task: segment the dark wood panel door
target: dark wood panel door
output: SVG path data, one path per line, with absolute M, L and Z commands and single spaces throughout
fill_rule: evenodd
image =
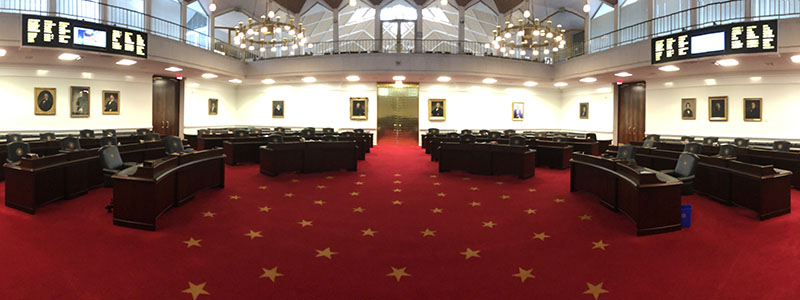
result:
M 413 145 L 417 145 L 419 128 L 418 118 L 419 112 L 419 89 L 418 85 L 405 84 L 401 89 L 389 84 L 380 84 L 378 88 L 378 144 Z
M 636 82 L 634 83 L 628 83 L 618 86 L 617 96 L 618 108 L 618 123 L 617 140 L 618 144 L 627 144 L 633 141 L 642 141 L 645 136 L 646 82 Z
M 180 132 L 180 120 L 179 116 L 181 99 L 183 86 L 183 82 L 174 78 L 158 76 L 153 76 L 153 132 L 165 135 L 171 135 L 178 136 Z

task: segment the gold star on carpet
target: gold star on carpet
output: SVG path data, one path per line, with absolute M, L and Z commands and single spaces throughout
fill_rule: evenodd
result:
M 228 197 L 230 198 L 228 199 L 237 200 L 241 198 L 241 197 L 237 195 L 232 195 Z
M 400 184 L 403 182 L 399 180 L 396 180 L 392 182 L 395 184 Z
M 207 282 L 199 283 L 201 284 L 196 285 L 191 282 L 188 282 L 189 286 L 189 288 L 182 291 L 182 293 L 186 293 L 191 294 L 193 299 L 196 300 L 199 296 L 200 295 L 210 295 L 210 293 L 205 290 L 204 289 L 205 286 Z
M 288 198 L 294 197 L 294 194 L 292 193 L 287 193 L 283 195 L 286 197 L 290 197 Z
M 481 206 L 481 203 L 480 202 L 476 202 L 474 201 L 468 204 L 472 206 L 472 207 Z
M 425 231 L 421 231 L 420 233 L 422 233 L 423 237 L 431 236 L 435 236 L 436 231 L 431 230 L 427 228 L 426 227 Z
M 319 205 L 321 206 L 325 204 L 326 202 L 322 200 L 321 200 L 314 201 L 314 204 Z
M 531 192 L 535 192 L 538 191 L 534 188 L 529 188 L 528 191 Z
M 544 232 L 540 233 L 534 233 L 533 239 L 539 239 L 544 242 L 545 238 L 549 238 L 551 237 Z
M 301 220 L 301 221 L 297 223 L 300 224 L 302 228 L 309 226 L 313 226 L 312 221 Z
M 258 188 L 261 190 L 266 190 L 267 188 L 267 186 L 259 186 Z
M 192 237 L 190 237 L 190 239 L 186 241 L 182 241 L 187 245 L 187 248 L 189 248 L 193 246 L 201 247 L 200 242 L 203 240 L 199 239 L 195 239 Z
M 510 199 L 510 196 L 508 195 L 501 195 L 501 199 L 505 199 L 503 200 L 507 199 Z
M 435 175 L 430 175 L 430 178 L 436 178 L 439 176 Z
M 403 201 L 397 200 L 396 200 L 391 203 L 394 205 L 402 205 L 403 203 Z
M 488 221 L 490 222 L 482 222 L 482 227 L 485 227 L 492 228 L 497 225 L 497 224 L 492 221 Z
M 501 181 L 497 181 L 496 184 L 501 185 L 505 183 Z
M 439 186 L 442 184 L 439 182 L 434 182 L 433 185 L 435 186 Z
M 262 207 L 259 207 L 259 211 L 262 212 L 268 212 L 272 209 L 270 207 L 266 206 Z
M 368 175 L 365 174 L 361 174 L 358 176 L 362 177 L 366 177 Z
M 362 236 L 370 236 L 374 237 L 375 233 L 376 233 L 379 231 L 375 231 L 370 228 L 369 228 L 365 230 L 361 230 L 362 234 Z
M 394 189 L 393 192 L 397 193 L 402 192 L 402 189 Z
M 324 189 L 327 187 L 324 185 L 317 185 L 316 188 L 319 189 Z
M 448 195 L 445 193 L 441 192 L 436 195 L 439 197 L 445 197 Z
M 277 266 L 276 266 L 271 269 L 262 268 L 263 274 L 258 278 L 269 278 L 273 283 L 277 277 L 284 276 L 283 274 L 277 272 Z
M 393 175 L 395 176 L 393 177 L 401 177 L 401 174 L 397 173 Z
M 465 255 L 465 260 L 467 260 L 472 257 L 475 257 L 480 258 L 479 252 L 481 251 L 479 250 L 472 250 L 469 248 L 468 248 L 464 251 L 466 252 L 460 252 L 461 255 Z
M 296 183 L 300 181 L 299 179 L 292 179 L 291 181 L 292 183 Z
M 532 269 L 530 269 L 526 270 L 520 267 L 518 267 L 519 271 L 518 273 L 512 275 L 513 277 L 517 277 L 521 279 L 521 282 L 523 282 L 528 278 L 534 278 L 536 277 L 531 274 L 532 273 Z
M 582 221 L 587 220 L 591 220 L 591 216 L 586 214 L 582 215 L 584 216 L 579 216 L 579 219 Z
M 250 237 L 251 240 L 258 237 L 264 237 L 261 235 L 261 231 L 255 232 L 257 231 L 250 230 L 250 232 L 243 235 Z
M 557 198 L 553 200 L 554 202 L 559 203 L 563 203 L 566 201 L 563 199 Z
M 524 210 L 525 213 L 530 214 L 536 214 L 537 210 L 529 208 L 530 209 Z
M 610 245 L 610 244 L 602 242 L 604 241 L 602 240 L 598 241 L 600 242 L 592 242 L 593 245 L 592 249 L 596 249 L 607 250 L 604 248 Z
M 353 196 L 358 196 L 359 194 L 359 192 L 351 192 L 350 195 Z
M 214 217 L 216 213 L 210 212 L 212 211 L 206 211 L 208 212 L 203 212 L 203 217 Z
M 339 253 L 331 251 L 330 247 L 329 247 L 322 250 L 315 250 L 317 253 L 315 257 L 325 257 L 329 259 L 329 260 L 332 259 L 332 255 L 335 255 Z
M 585 294 L 589 294 L 593 296 L 595 300 L 597 300 L 600 295 L 601 294 L 605 293 L 609 293 L 610 292 L 604 289 L 603 288 L 603 282 L 600 283 L 596 285 L 594 285 L 588 282 L 586 282 L 587 288 L 588 289 L 582 293 Z
M 469 177 L 466 177 L 462 178 L 462 180 L 471 180 L 471 178 Z
M 358 181 L 353 184 L 357 185 L 363 185 L 364 183 L 360 181 Z
M 393 271 L 385 276 L 394 276 L 399 283 L 400 279 L 404 276 L 408 276 L 408 277 L 412 276 L 410 274 L 406 273 L 406 267 L 400 268 L 391 267 Z
M 355 207 L 357 208 L 353 208 L 353 212 L 363 213 L 365 210 L 364 208 L 360 207 Z
M 433 208 L 435 209 L 431 209 L 432 213 L 442 213 L 443 211 L 443 209 L 439 208 Z
M 469 188 L 473 191 L 476 191 L 480 189 L 477 187 L 471 187 Z
M 334 177 L 332 176 L 326 176 L 325 179 L 334 179 Z

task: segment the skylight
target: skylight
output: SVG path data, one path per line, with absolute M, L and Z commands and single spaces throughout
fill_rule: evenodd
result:
M 602 3 L 600 7 L 598 9 L 593 18 L 594 19 L 595 19 L 604 15 L 610 13 L 614 11 L 614 8 L 604 3 Z

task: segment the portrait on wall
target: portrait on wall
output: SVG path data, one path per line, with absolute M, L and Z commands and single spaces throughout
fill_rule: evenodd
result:
M 217 115 L 218 113 L 218 99 L 215 99 L 212 98 L 208 99 L 208 114 L 211 115 Z
M 76 118 L 84 118 L 90 116 L 90 87 L 81 87 L 71 86 L 71 96 L 70 100 L 71 112 L 71 117 Z
M 681 115 L 683 120 L 695 120 L 696 118 L 695 109 L 696 111 L 696 99 L 694 98 L 683 98 L 685 99 L 681 99 L 681 105 L 682 111 Z
M 579 110 L 580 110 L 579 114 L 579 118 L 582 119 L 588 119 L 589 117 L 589 102 L 579 103 Z
M 436 121 L 442 121 L 446 120 L 446 99 L 429 99 L 429 120 Z
M 709 121 L 727 121 L 728 104 L 728 100 L 727 96 L 721 96 L 717 97 L 709 97 Z
M 120 91 L 108 91 L 104 90 L 102 93 L 103 105 L 103 115 L 116 115 L 120 114 Z
M 512 120 L 515 121 L 522 121 L 524 118 L 524 103 L 522 102 L 513 102 L 512 105 Z
M 350 97 L 350 120 L 367 120 L 368 118 L 367 114 L 368 112 L 367 106 L 368 102 L 368 98 Z
M 285 109 L 284 102 L 283 100 L 276 100 L 272 102 L 272 117 L 275 118 L 283 118 L 285 113 Z
M 744 121 L 762 121 L 762 98 L 744 98 Z
M 35 115 L 56 115 L 56 97 L 55 99 L 56 92 L 56 88 L 34 88 L 35 100 Z

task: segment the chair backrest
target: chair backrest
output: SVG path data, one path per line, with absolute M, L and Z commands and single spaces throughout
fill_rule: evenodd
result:
M 462 130 L 461 131 L 461 135 L 470 135 L 472 134 L 472 130 L 466 129 Z
M 116 137 L 102 137 L 101 140 L 100 145 L 103 146 L 115 146 L 119 143 L 118 142 Z
M 564 141 L 564 137 L 560 136 L 557 136 L 553 138 L 553 141 L 559 143 L 565 142 Z
M 509 144 L 513 146 L 526 146 L 526 140 L 524 136 L 518 135 L 514 135 L 509 138 Z
M 66 138 L 65 138 L 60 141 L 60 146 L 61 150 L 68 151 L 72 151 L 81 149 L 80 143 L 79 139 L 78 139 L 74 137 L 70 136 Z
M 695 154 L 699 154 L 702 148 L 700 144 L 696 143 L 687 143 L 689 144 L 685 144 L 683 151 L 684 152 L 686 152 Z
M 644 140 L 649 140 L 660 141 L 660 135 L 654 134 L 650 134 L 652 135 L 647 135 L 646 139 Z
M 206 129 L 199 129 L 197 130 L 197 134 L 198 136 L 202 136 L 209 135 L 210 134 L 210 130 Z
M 485 130 L 485 129 L 483 130 L 479 130 L 479 135 L 482 136 L 488 136 L 489 134 L 489 130 Z
M 137 129 L 136 131 L 136 135 L 143 136 L 148 134 L 149 132 L 150 134 L 150 129 Z
M 116 130 L 112 129 L 106 129 L 108 130 L 103 130 L 103 137 L 116 137 Z
M 249 136 L 249 132 L 246 130 L 235 130 L 234 133 L 234 137 L 240 138 L 247 137 Z
M 337 137 L 333 135 L 324 135 L 322 139 L 322 140 L 327 142 L 334 141 L 338 141 L 338 137 Z
M 651 149 L 656 148 L 655 146 L 656 140 L 652 140 L 648 139 L 643 142 L 643 148 L 646 148 Z
M 747 147 L 749 144 L 749 139 L 741 138 L 737 138 L 734 140 L 734 144 L 738 147 Z
M 121 168 L 124 164 L 118 149 L 117 146 L 111 145 L 102 146 L 99 152 L 101 167 L 105 169 L 117 170 Z
M 354 137 L 355 135 L 355 133 L 351 131 L 344 131 L 346 132 L 342 132 L 339 134 L 343 137 Z
M 315 135 L 313 131 L 313 129 L 309 129 L 307 128 L 302 130 L 301 129 L 300 136 L 306 139 L 311 139 L 315 137 Z
M 697 163 L 699 159 L 697 154 L 684 152 L 679 156 L 677 164 L 675 170 L 674 170 L 676 174 L 682 177 L 690 176 L 695 174 Z
M 163 141 L 165 148 L 165 152 L 168 154 L 182 153 L 184 150 L 183 142 L 182 141 L 179 137 L 173 136 L 166 136 Z
M 281 127 L 276 127 L 274 131 L 277 133 L 281 134 L 285 134 L 285 128 Z
M 333 134 L 334 132 L 334 128 L 323 128 L 323 134 Z
M 149 133 L 145 135 L 144 141 L 149 142 L 159 141 L 161 139 L 159 134 L 157 133 Z
M 773 144 L 773 150 L 784 152 L 789 152 L 790 150 L 791 145 L 790 142 L 786 141 L 775 141 Z
M 631 160 L 635 158 L 635 149 L 632 145 L 628 144 L 629 145 L 622 145 L 618 147 L 618 149 L 617 158 L 622 159 Z
M 19 162 L 22 158 L 26 154 L 30 153 L 30 148 L 28 143 L 20 142 L 12 142 L 7 144 L 7 162 L 14 163 Z
M 20 142 L 22 141 L 22 136 L 19 134 L 7 134 L 6 137 L 7 143 Z
M 80 133 L 80 137 L 83 138 L 93 138 L 95 137 L 94 132 L 93 130 L 88 130 L 89 129 L 85 130 L 81 130 Z
M 544 132 L 536 132 L 535 135 L 536 138 L 546 138 L 547 134 Z
M 703 145 L 712 145 L 717 142 L 718 142 L 718 137 L 705 137 L 703 140 Z
M 682 136 L 681 139 L 682 142 L 685 143 L 690 143 L 694 141 L 694 137 L 690 136 Z
M 587 133 L 585 138 L 592 142 L 596 142 L 597 141 L 597 137 L 595 133 Z
M 502 133 L 497 131 L 492 131 L 488 133 L 489 138 L 494 139 L 500 139 L 502 137 Z
M 737 146 L 730 144 L 725 144 L 721 146 L 720 147 L 719 156 L 724 157 L 735 157 L 736 155 L 736 150 Z
M 40 136 L 40 140 L 45 141 L 52 141 L 56 140 L 56 136 L 55 133 L 41 133 Z
M 468 144 L 475 143 L 476 139 L 477 139 L 476 136 L 475 136 L 471 134 L 464 134 L 459 137 L 459 142 L 463 144 Z
M 510 129 L 508 130 L 504 130 L 503 132 L 505 136 L 511 136 L 515 134 L 516 134 L 516 130 L 512 130 Z
M 356 134 L 364 134 L 364 129 L 355 129 L 352 131 Z
M 452 132 L 447 134 L 447 138 L 459 138 L 460 134 L 456 132 Z
M 315 135 L 316 133 L 316 129 L 313 127 L 306 127 L 305 129 L 311 132 L 312 135 Z
M 440 132 L 441 131 L 437 128 L 429 128 L 427 132 L 430 134 L 438 135 Z
M 253 128 L 254 129 L 250 129 L 250 134 L 256 135 L 260 135 L 262 134 L 262 130 L 261 129 Z
M 284 143 L 284 139 L 283 135 L 278 134 L 274 134 L 267 137 L 267 143 L 277 144 L 281 144 Z

